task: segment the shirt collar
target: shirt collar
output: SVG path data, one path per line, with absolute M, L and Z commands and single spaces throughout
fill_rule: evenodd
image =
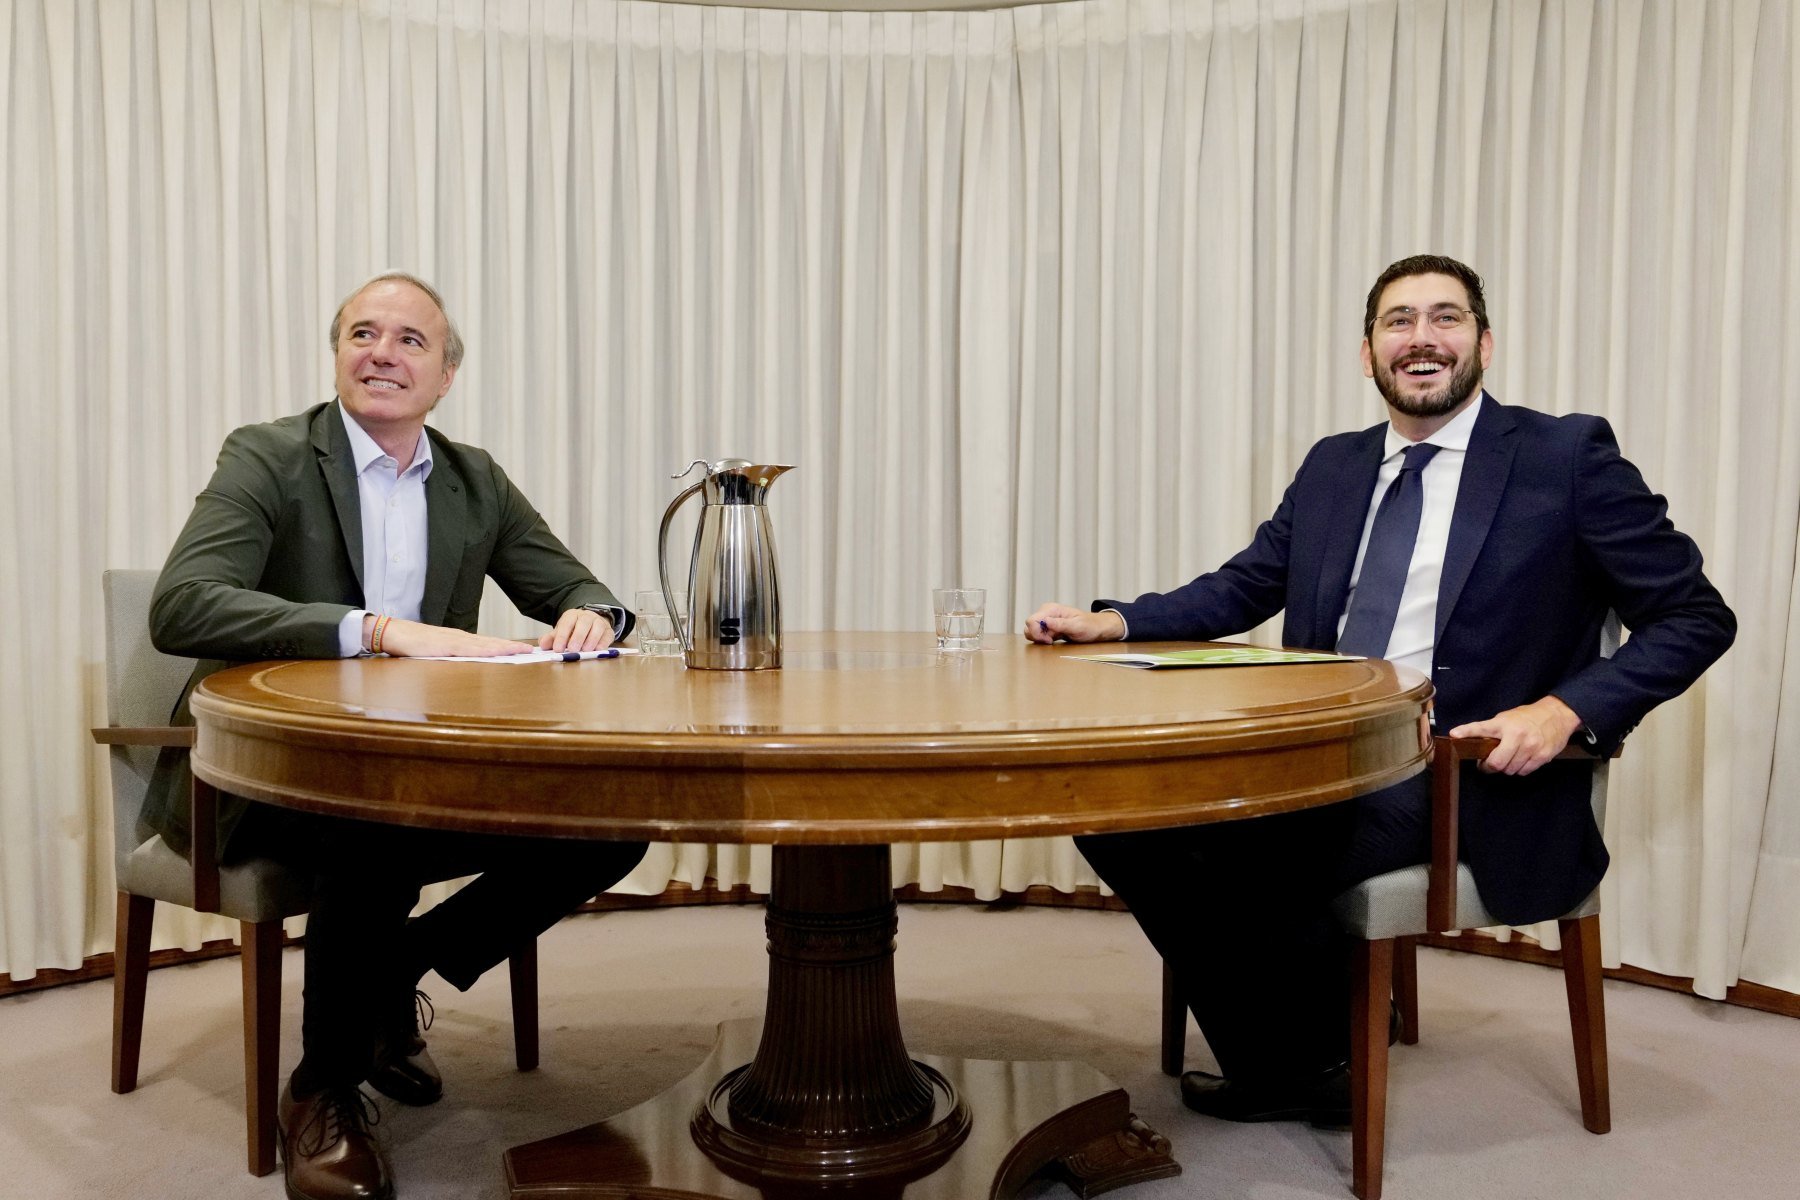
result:
M 359 478 L 373 463 L 390 457 L 358 423 L 340 402 L 340 410 L 352 450 L 356 473 Z M 422 428 L 409 472 L 417 468 L 421 479 L 429 476 L 433 463 L 430 440 Z
M 1425 439 L 1425 443 L 1437 445 L 1440 449 L 1466 452 L 1480 411 L 1488 396 L 1484 389 L 1474 402 L 1468 405 L 1447 423 Z M 1385 437 L 1383 461 L 1397 456 L 1414 443 L 1396 431 L 1390 421 Z

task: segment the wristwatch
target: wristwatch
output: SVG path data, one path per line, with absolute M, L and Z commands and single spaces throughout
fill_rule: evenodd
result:
M 615 640 L 622 639 L 628 631 L 627 622 L 627 611 L 621 606 L 592 603 L 577 606 L 581 609 L 606 617 L 613 629 Z

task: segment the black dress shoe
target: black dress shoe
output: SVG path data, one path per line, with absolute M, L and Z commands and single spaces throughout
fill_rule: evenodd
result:
M 404 1021 L 398 1021 L 378 1037 L 374 1067 L 366 1081 L 378 1091 L 401 1103 L 413 1106 L 428 1106 L 441 1098 L 443 1091 L 442 1077 L 420 1033 L 421 1027 L 429 1028 L 434 1014 L 429 997 L 417 990 L 408 1004 Z
M 276 1118 L 288 1200 L 392 1200 L 394 1189 L 389 1166 L 372 1130 L 379 1117 L 374 1106 L 358 1087 L 330 1088 L 303 1098 L 294 1096 L 291 1081 L 280 1097 Z
M 1304 1120 L 1321 1129 L 1348 1129 L 1350 1124 L 1350 1103 L 1347 1066 L 1340 1065 L 1308 1078 L 1276 1082 L 1239 1083 L 1199 1070 L 1182 1074 L 1180 1085 L 1183 1103 L 1193 1111 L 1220 1119 L 1239 1122 Z

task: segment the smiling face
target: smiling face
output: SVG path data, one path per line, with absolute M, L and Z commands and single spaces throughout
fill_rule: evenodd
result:
M 449 329 L 447 318 L 430 296 L 403 280 L 383 279 L 369 285 L 346 301 L 339 323 L 335 352 L 336 391 L 342 403 L 362 428 L 393 454 L 389 439 L 411 446 L 430 411 L 450 388 L 456 368 L 445 363 Z
M 1476 321 L 1466 312 L 1472 305 L 1463 282 L 1449 275 L 1429 273 L 1402 277 L 1386 285 L 1377 301 L 1374 326 L 1360 348 L 1365 375 L 1373 378 L 1399 426 L 1406 417 L 1425 427 L 1421 437 L 1441 426 L 1479 392 L 1483 372 L 1493 356 L 1492 330 L 1477 331 Z M 1458 323 L 1442 328 L 1430 318 L 1432 313 L 1457 313 Z M 1424 318 L 1396 330 L 1395 314 L 1424 314 Z

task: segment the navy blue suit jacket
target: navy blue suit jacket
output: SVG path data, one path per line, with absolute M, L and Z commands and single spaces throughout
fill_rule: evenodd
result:
M 1702 571 L 1701 552 L 1667 519 L 1665 502 L 1621 454 L 1607 421 L 1588 415 L 1555 417 L 1483 398 L 1465 459 L 1439 590 L 1433 672 L 1436 728 L 1442 731 L 1554 694 L 1580 715 L 1602 751 L 1609 751 L 1657 704 L 1684 691 L 1732 642 L 1736 619 Z M 1283 643 L 1297 648 L 1333 649 L 1384 446 L 1387 424 L 1326 438 L 1312 448 L 1274 515 L 1260 527 L 1251 545 L 1219 569 L 1168 593 L 1149 593 L 1130 603 L 1098 601 L 1123 613 L 1133 640 L 1205 640 L 1237 635 L 1284 611 Z M 1603 876 L 1609 858 L 1589 810 L 1590 765 L 1559 761 L 1523 779 L 1470 772 L 1464 779 L 1460 850 L 1490 911 L 1511 924 L 1557 917 L 1579 903 Z M 1599 637 L 1609 609 L 1632 635 L 1610 659 L 1599 657 Z

